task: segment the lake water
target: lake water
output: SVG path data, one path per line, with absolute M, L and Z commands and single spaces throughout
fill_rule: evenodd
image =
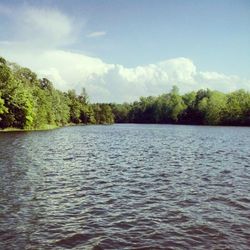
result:
M 250 128 L 236 127 L 185 126 L 163 125 L 143 125 L 125 124 L 108 126 L 81 126 L 67 127 L 50 131 L 0 133 L 0 249 L 91 249 L 95 250 L 110 249 L 250 249 Z

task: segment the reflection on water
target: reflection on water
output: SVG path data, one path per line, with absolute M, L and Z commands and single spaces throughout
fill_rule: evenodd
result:
M 69 127 L 51 131 L 0 133 L 0 249 L 115 249 L 249 249 L 250 239 L 250 128 L 155 125 L 114 125 L 112 126 L 89 126 Z

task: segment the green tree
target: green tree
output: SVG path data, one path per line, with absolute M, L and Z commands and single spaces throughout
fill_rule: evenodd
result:
M 69 105 L 68 103 L 70 110 L 70 121 L 77 124 L 81 122 L 80 118 L 81 112 L 81 105 L 79 101 L 78 100 L 77 94 L 76 94 L 75 90 L 69 90 L 67 94 L 69 101 Z
M 186 106 L 182 98 L 179 93 L 179 90 L 177 86 L 173 86 L 173 87 L 170 93 L 166 95 L 166 112 L 167 120 L 169 120 L 171 122 L 177 123 L 179 118 L 182 114 L 183 111 L 185 110 Z
M 222 123 L 223 115 L 224 112 L 226 108 L 226 95 L 217 91 L 213 91 L 208 99 L 206 98 L 205 117 L 205 123 L 207 124 L 214 125 L 218 125 Z
M 0 94 L 0 115 L 5 113 L 9 111 L 8 110 L 4 105 L 4 101 L 1 97 L 1 91 Z
M 230 125 L 247 125 L 249 124 L 250 116 L 249 118 L 250 112 L 250 93 L 243 90 L 239 90 L 231 93 L 227 95 L 227 100 L 226 107 L 224 113 L 224 123 Z

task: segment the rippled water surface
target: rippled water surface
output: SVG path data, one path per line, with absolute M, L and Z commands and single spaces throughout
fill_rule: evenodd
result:
M 230 127 L 213 127 L 158 125 L 125 125 L 106 126 L 79 126 L 63 128 L 51 131 L 0 133 L 0 249 L 148 249 L 250 249 L 250 128 Z

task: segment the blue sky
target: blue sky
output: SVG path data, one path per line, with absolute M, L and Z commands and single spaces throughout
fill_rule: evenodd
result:
M 112 100 L 116 101 L 133 100 L 141 95 L 158 94 L 176 84 L 184 91 L 206 87 L 226 91 L 230 91 L 242 87 L 250 90 L 250 0 L 225 0 L 195 1 L 177 0 L 173 1 L 163 0 L 154 1 L 144 0 L 129 0 L 55 1 L 6 1 L 0 0 L 0 54 L 25 66 L 29 66 L 41 75 L 50 76 L 61 89 L 86 87 L 89 91 L 93 100 L 102 101 Z M 67 66 L 62 63 L 64 59 L 76 65 L 65 74 L 63 68 Z M 133 85 L 136 93 L 128 93 Z M 52 61 L 46 67 L 45 59 Z

